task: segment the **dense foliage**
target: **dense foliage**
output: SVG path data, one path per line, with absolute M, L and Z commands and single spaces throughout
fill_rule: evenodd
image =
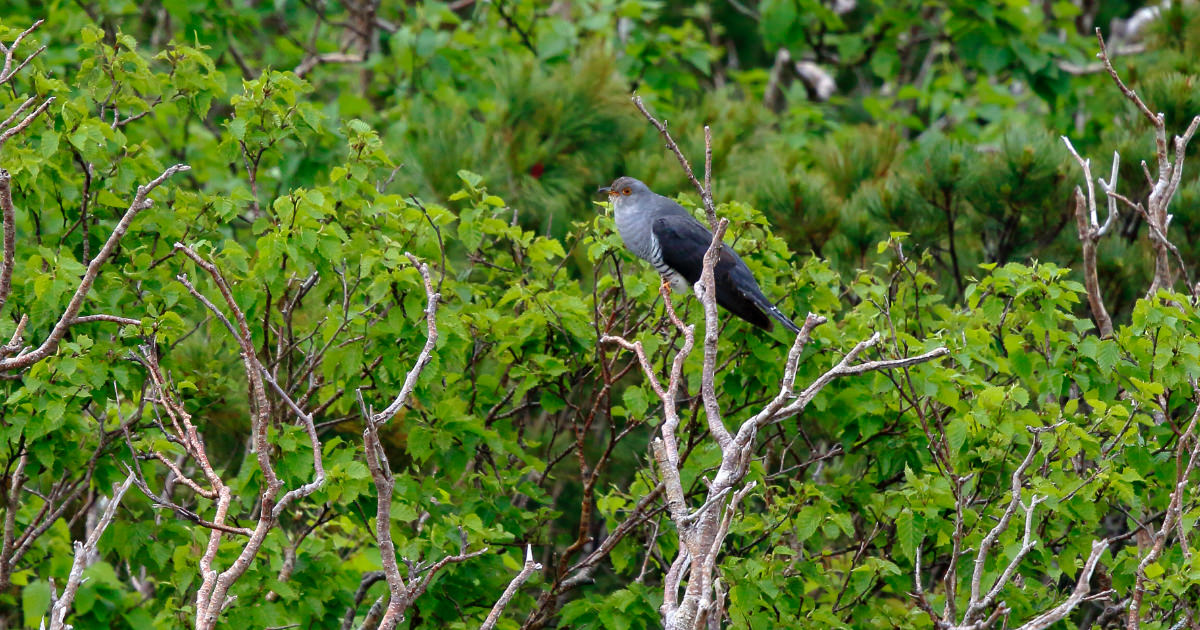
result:
M 1116 323 L 1112 336 L 1098 334 L 1083 280 L 1073 192 L 1084 176 L 1058 136 L 1066 135 L 1107 181 L 1112 151 L 1121 153 L 1120 192 L 1136 203 L 1153 192 L 1155 130 L 1099 65 L 1092 29 L 1135 14 L 1136 3 L 774 0 L 701 3 L 612 0 L 577 2 L 12 2 L 0 8 L 0 41 L 7 46 L 39 19 L 0 74 L 0 142 L 0 166 L 10 178 L 0 316 L 0 434 L 0 627 L 37 627 L 63 592 L 77 555 L 84 571 L 66 619 L 77 628 L 205 627 L 206 566 L 234 577 L 213 609 L 224 627 L 374 627 L 389 601 L 389 535 L 410 593 L 401 627 L 472 628 L 481 625 L 531 552 L 540 565 L 503 609 L 496 628 L 659 628 L 668 571 L 680 550 L 652 446 L 666 411 L 634 354 L 601 337 L 638 339 L 662 379 L 685 339 L 658 295 L 659 278 L 625 249 L 594 189 L 627 173 L 703 212 L 677 160 L 629 101 L 635 89 L 663 119 L 699 170 L 710 124 L 717 213 L 730 221 L 727 235 L 784 313 L 827 316 L 798 357 L 797 389 L 816 381 L 860 341 L 882 335 L 860 360 L 894 360 L 946 347 L 944 359 L 832 379 L 799 415 L 760 429 L 720 556 L 716 627 L 1020 627 L 1082 592 L 1060 622 L 1078 627 L 1200 628 L 1200 549 L 1196 545 L 1200 312 L 1190 288 L 1200 251 L 1195 145 L 1169 158 L 1187 163 L 1171 209 L 1172 285 L 1147 295 L 1156 264 L 1145 216 L 1123 206 L 1097 253 L 1100 288 Z M 1200 9 L 1177 1 L 1135 32 L 1108 39 L 1117 68 L 1176 135 L 1199 113 Z M 734 428 L 778 394 L 791 341 L 785 331 L 763 332 L 722 314 L 715 385 L 726 424 Z M 678 472 L 695 511 L 723 461 L 700 393 L 704 369 L 700 350 L 685 357 Z M 94 550 L 77 552 L 125 479 L 132 479 Z M 673 304 L 703 337 L 701 303 L 676 295 Z M 371 420 L 406 390 L 410 372 L 416 384 L 397 415 Z M 438 335 L 422 367 L 430 312 Z M 186 164 L 146 193 L 139 190 L 175 164 Z M 823 95 L 811 68 L 834 86 Z

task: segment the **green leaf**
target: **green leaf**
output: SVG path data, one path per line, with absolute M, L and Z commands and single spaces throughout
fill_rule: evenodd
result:
M 793 0 L 764 0 L 760 8 L 761 18 L 760 23 L 766 44 L 773 48 L 789 45 L 789 35 L 797 18 L 796 6 Z
M 228 129 L 233 138 L 239 141 L 243 141 L 245 139 L 246 131 L 246 120 L 239 118 L 235 118 L 228 123 Z
M 986 409 L 994 410 L 999 408 L 1003 403 L 1005 396 L 1005 388 L 998 386 L 992 386 L 986 388 L 978 394 L 978 399 L 981 406 Z
M 912 512 L 906 509 L 896 518 L 897 537 L 902 551 L 907 558 L 915 558 L 915 551 L 917 546 L 921 544 L 923 537 L 922 533 L 916 526 Z
M 477 189 L 484 179 L 480 175 L 464 169 L 457 172 L 458 177 L 472 189 L 472 190 Z
M 649 401 L 646 392 L 640 387 L 633 386 L 626 389 L 623 396 L 623 400 L 626 408 L 632 416 L 643 418 L 649 406 Z
M 968 423 L 967 419 L 961 416 L 953 416 L 945 427 L 945 435 L 949 449 L 954 454 L 960 453 L 968 435 Z
M 1156 579 L 1164 574 L 1165 570 L 1159 562 L 1154 562 L 1146 566 L 1145 573 L 1146 578 L 1152 580 Z
M 798 512 L 794 522 L 797 539 L 801 541 L 806 541 L 813 535 L 824 520 L 824 511 L 819 509 L 815 506 L 807 506 Z
M 48 617 L 51 598 L 51 589 L 47 582 L 39 580 L 26 585 L 22 592 L 22 607 L 24 615 L 24 626 L 29 627 L 38 627 L 43 617 Z

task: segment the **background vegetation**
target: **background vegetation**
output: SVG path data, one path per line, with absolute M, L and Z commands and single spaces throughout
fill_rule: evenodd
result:
M 719 556 L 710 627 L 985 628 L 1056 622 L 1073 627 L 1200 628 L 1196 417 L 1200 321 L 1191 285 L 1200 251 L 1195 144 L 1168 157 L 1184 167 L 1163 228 L 1177 250 L 1161 276 L 1147 216 L 1123 204 L 1097 248 L 1096 273 L 1115 331 L 1100 335 L 1085 285 L 1074 189 L 1087 184 L 1062 135 L 1108 180 L 1113 151 L 1120 152 L 1119 193 L 1150 209 L 1159 166 L 1154 125 L 1118 90 L 1096 55 L 1099 26 L 1121 75 L 1177 135 L 1199 114 L 1200 7 L 1184 1 L 1152 10 L 1129 1 L 802 0 L 507 2 L 290 1 L 10 2 L 0 7 L 0 42 L 13 46 L 0 78 L 0 182 L 7 255 L 0 279 L 0 426 L 0 627 L 52 626 L 55 603 L 74 627 L 378 627 L 477 628 L 524 565 L 532 570 L 500 613 L 496 628 L 646 628 L 664 625 L 664 589 L 687 532 L 671 514 L 651 445 L 668 414 L 635 356 L 602 336 L 641 340 L 651 367 L 663 380 L 685 337 L 666 312 L 654 273 L 624 250 L 593 190 L 626 173 L 700 211 L 700 197 L 629 97 L 638 92 L 698 167 L 711 125 L 715 200 L 735 246 L 785 313 L 827 316 L 798 355 L 796 387 L 803 390 L 875 331 L 882 336 L 859 360 L 892 360 L 947 348 L 940 361 L 836 378 L 796 416 L 761 427 L 734 493 L 714 501 L 731 520 Z M 726 423 L 735 428 L 778 394 L 791 340 L 722 318 L 714 382 Z M 692 511 L 702 508 L 723 458 L 701 393 L 705 365 L 698 349 L 682 363 L 688 397 L 678 401 L 679 478 Z M 705 314 L 695 298 L 673 300 L 700 345 Z M 1109 199 L 1096 188 L 1101 221 Z

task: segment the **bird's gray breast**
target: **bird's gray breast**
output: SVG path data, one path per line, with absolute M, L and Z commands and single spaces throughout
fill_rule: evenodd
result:
M 664 262 L 660 243 L 654 234 L 653 223 L 657 215 L 645 206 L 650 204 L 633 205 L 632 201 L 618 198 L 614 204 L 614 216 L 617 230 L 627 248 L 639 257 L 651 264 L 657 272 L 670 282 L 674 291 L 682 293 L 687 292 L 690 286 L 686 279 Z

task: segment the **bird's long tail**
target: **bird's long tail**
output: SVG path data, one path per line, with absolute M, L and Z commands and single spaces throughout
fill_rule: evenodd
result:
M 794 322 L 785 315 L 774 305 L 768 303 L 765 309 L 769 315 L 791 331 L 794 334 L 799 334 L 801 330 Z
M 802 331 L 794 322 L 785 315 L 764 295 L 759 291 L 745 293 L 746 296 L 762 311 L 768 315 L 773 319 L 779 322 L 794 334 L 798 334 Z

